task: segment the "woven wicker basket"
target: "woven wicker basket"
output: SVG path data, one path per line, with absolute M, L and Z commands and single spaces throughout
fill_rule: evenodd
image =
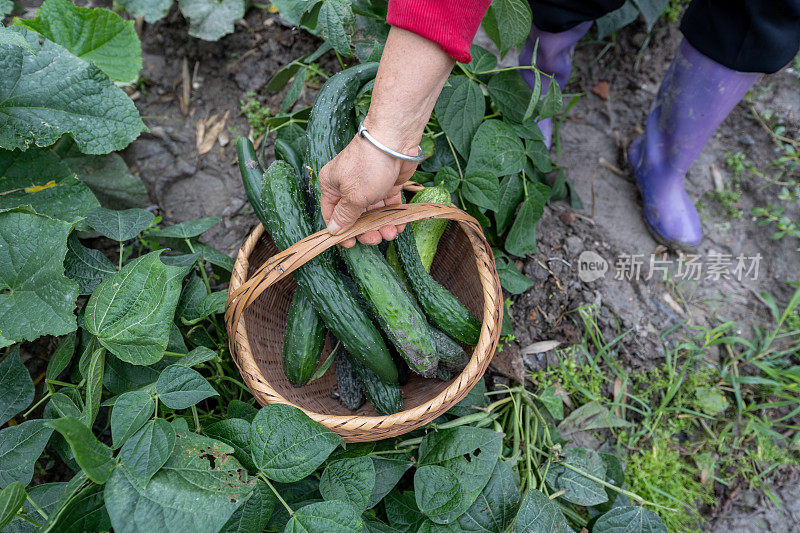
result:
M 501 330 L 503 300 L 491 250 L 477 221 L 459 209 L 442 205 L 421 203 L 382 208 L 366 213 L 351 230 L 335 237 L 323 231 L 312 235 L 280 253 L 261 225 L 255 228 L 238 253 L 229 288 L 230 293 L 225 318 L 229 336 L 230 351 L 246 384 L 260 404 L 283 403 L 297 407 L 350 442 L 378 440 L 403 434 L 432 421 L 462 399 L 481 377 L 494 354 Z M 449 225 L 439 244 L 430 273 L 477 316 L 484 317 L 480 337 L 467 366 L 460 375 L 447 382 L 413 376 L 402 389 L 405 411 L 387 416 L 378 416 L 368 402 L 355 413 L 345 408 L 333 394 L 336 387 L 334 372 L 329 371 L 323 378 L 299 388 L 292 387 L 284 375 L 282 364 L 282 349 L 287 316 L 295 285 L 291 272 L 328 248 L 352 236 L 390 224 L 403 224 L 426 218 L 448 218 L 458 223 Z M 323 358 L 332 350 L 326 341 Z

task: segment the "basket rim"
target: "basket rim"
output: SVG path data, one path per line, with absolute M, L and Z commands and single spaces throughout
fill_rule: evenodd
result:
M 226 312 L 226 324 L 228 328 L 230 352 L 248 388 L 262 405 L 281 403 L 299 408 L 314 420 L 341 434 L 349 441 L 364 440 L 363 435 L 375 432 L 374 438 L 386 438 L 409 431 L 425 424 L 460 401 L 483 375 L 495 352 L 501 330 L 503 306 L 502 294 L 490 247 L 486 241 L 479 223 L 473 218 L 458 208 L 436 204 L 403 204 L 401 211 L 409 211 L 412 217 L 423 214 L 415 219 L 432 218 L 453 218 L 469 239 L 478 270 L 484 301 L 483 317 L 479 339 L 464 370 L 439 393 L 418 406 L 389 415 L 336 415 L 317 412 L 294 403 L 275 390 L 256 362 L 252 351 L 242 309 L 235 327 L 232 321 L 234 305 L 230 305 L 235 296 L 229 300 Z M 264 225 L 258 224 L 251 232 L 238 252 L 229 287 L 229 294 L 233 295 L 246 281 L 250 266 L 249 258 L 265 231 Z M 400 205 L 368 212 L 373 214 L 385 211 L 394 217 Z M 434 216 L 430 214 L 431 205 L 441 212 Z M 360 433 L 361 437 L 346 438 L 350 432 Z

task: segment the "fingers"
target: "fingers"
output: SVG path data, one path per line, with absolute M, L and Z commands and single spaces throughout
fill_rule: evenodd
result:
M 342 197 L 334 207 L 333 211 L 327 226 L 329 233 L 336 235 L 352 227 L 361 214 L 364 212 L 364 208 L 346 197 Z
M 358 236 L 358 241 L 364 244 L 371 245 L 376 245 L 380 243 L 383 238 L 381 232 L 377 230 L 372 230 L 374 231 L 367 232 Z M 379 201 L 369 206 L 368 210 L 376 209 L 385 205 L 385 201 Z

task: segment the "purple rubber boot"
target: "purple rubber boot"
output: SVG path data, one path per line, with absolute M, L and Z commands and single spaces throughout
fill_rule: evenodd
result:
M 696 247 L 702 241 L 702 227 L 696 208 L 684 189 L 684 176 L 712 134 L 758 78 L 760 74 L 734 71 L 718 63 L 699 52 L 684 39 L 681 44 L 663 80 L 648 117 L 644 133 L 635 139 L 629 147 L 628 156 L 642 198 L 646 224 L 656 240 L 672 248 L 684 249 Z
M 519 65 L 531 65 L 534 50 L 538 39 L 536 65 L 540 71 L 552 76 L 563 90 L 571 71 L 573 52 L 577 43 L 586 33 L 592 25 L 592 21 L 586 21 L 564 32 L 556 33 L 551 33 L 539 29 L 534 25 L 527 39 L 526 44 L 519 56 Z M 545 144 L 549 149 L 551 142 L 553 130 L 552 117 L 537 123 L 544 137 Z M 531 70 L 520 70 L 521 75 L 532 89 L 535 83 L 535 73 Z M 541 94 L 545 95 L 550 84 L 550 77 L 541 76 Z

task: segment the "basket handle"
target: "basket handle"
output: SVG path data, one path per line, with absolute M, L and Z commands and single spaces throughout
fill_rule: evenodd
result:
M 473 217 L 456 207 L 433 203 L 414 203 L 383 207 L 369 211 L 362 215 L 350 229 L 338 235 L 332 235 L 326 230 L 319 231 L 299 241 L 288 248 L 272 256 L 248 279 L 227 297 L 225 316 L 229 332 L 234 331 L 244 310 L 262 293 L 270 286 L 289 275 L 296 269 L 333 246 L 351 238 L 387 225 L 400 225 L 423 219 L 448 219 L 456 221 L 465 232 L 472 243 L 484 246 L 490 258 L 492 254 L 490 245 L 486 241 L 480 225 Z

